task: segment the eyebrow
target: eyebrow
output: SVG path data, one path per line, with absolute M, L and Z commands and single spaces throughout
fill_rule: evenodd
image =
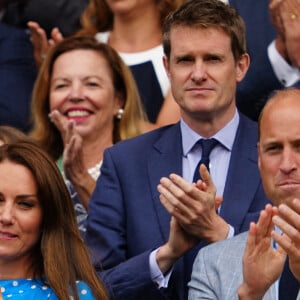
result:
M 38 196 L 35 194 L 20 194 L 22 195 L 17 195 L 16 198 L 19 199 L 34 198 L 37 200 L 38 200 Z
M 82 80 L 85 80 L 93 78 L 99 79 L 100 80 L 104 78 L 100 76 L 102 75 L 92 74 L 94 75 L 88 75 L 79 77 L 81 81 Z M 59 76 L 52 78 L 52 82 L 59 80 L 68 81 L 72 80 L 73 78 L 69 79 L 71 78 L 68 76 Z

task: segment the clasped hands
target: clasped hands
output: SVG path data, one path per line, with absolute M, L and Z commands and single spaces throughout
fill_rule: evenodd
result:
M 202 179 L 195 183 L 189 183 L 180 176 L 172 173 L 169 178 L 165 177 L 161 178 L 160 183 L 157 188 L 160 194 L 160 201 L 172 217 L 169 242 L 173 236 L 174 248 L 178 243 L 182 246 L 180 255 L 197 244 L 200 240 L 204 240 L 209 243 L 224 239 L 228 236 L 229 226 L 216 212 L 222 201 L 222 197 L 216 195 L 216 189 L 209 173 L 205 165 L 200 165 L 200 174 Z M 176 234 L 171 233 L 174 226 L 176 229 Z M 183 241 L 187 242 L 185 247 Z

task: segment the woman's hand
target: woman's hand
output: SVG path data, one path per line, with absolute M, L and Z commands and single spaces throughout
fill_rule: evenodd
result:
M 83 141 L 82 138 L 76 129 L 76 125 L 74 121 L 66 120 L 57 110 L 53 110 L 49 116 L 52 121 L 60 132 L 64 144 L 63 159 L 63 166 L 66 177 L 70 180 L 74 187 L 78 195 L 81 202 L 86 209 L 88 208 L 88 202 L 94 189 L 95 189 L 96 183 L 95 181 L 88 172 L 83 160 L 83 153 L 82 149 L 83 145 Z
M 42 63 L 46 56 L 46 55 L 50 48 L 59 42 L 64 38 L 58 28 L 53 28 L 51 32 L 51 37 L 52 38 L 48 39 L 45 31 L 37 22 L 29 21 L 27 24 L 31 32 L 31 36 L 30 39 L 32 43 L 33 46 L 34 56 L 37 66 L 40 67 Z

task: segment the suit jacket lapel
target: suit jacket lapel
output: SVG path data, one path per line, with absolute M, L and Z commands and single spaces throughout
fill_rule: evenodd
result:
M 179 123 L 176 124 L 171 126 L 166 129 L 153 145 L 153 148 L 148 158 L 148 167 L 149 181 L 151 186 L 153 201 L 154 208 L 157 214 L 159 224 L 164 241 L 168 240 L 169 233 L 169 229 L 170 215 L 162 205 L 159 198 L 159 194 L 157 190 L 157 186 L 162 176 L 163 177 L 168 177 L 170 173 L 175 173 L 182 176 L 182 143 L 181 132 Z
M 240 118 L 240 122 L 232 151 L 223 197 L 223 201 L 220 214 L 234 227 L 239 228 L 242 223 L 245 216 L 254 197 L 260 182 L 260 177 L 257 165 L 257 152 L 256 148 L 257 140 L 257 132 L 254 124 L 241 115 Z

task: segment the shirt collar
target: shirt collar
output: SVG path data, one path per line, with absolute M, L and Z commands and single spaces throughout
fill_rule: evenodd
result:
M 238 113 L 236 109 L 236 111 L 233 118 L 220 130 L 213 136 L 216 139 L 228 150 L 231 151 L 232 149 L 240 118 Z M 197 141 L 203 137 L 194 131 L 181 119 L 180 124 L 181 131 L 182 135 L 182 143 L 183 155 L 186 156 L 192 149 Z

